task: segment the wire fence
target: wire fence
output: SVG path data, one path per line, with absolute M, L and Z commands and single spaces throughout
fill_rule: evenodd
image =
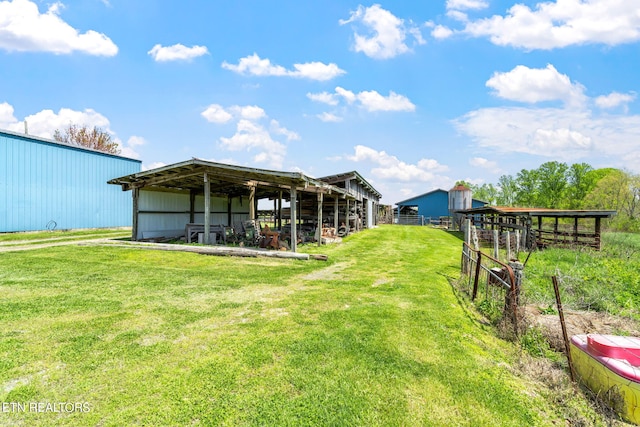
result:
M 495 318 L 497 316 L 509 318 L 517 332 L 519 297 L 523 265 L 517 261 L 503 262 L 463 242 L 463 247 L 461 263 L 461 270 L 466 279 L 462 281 L 463 288 L 485 313 Z

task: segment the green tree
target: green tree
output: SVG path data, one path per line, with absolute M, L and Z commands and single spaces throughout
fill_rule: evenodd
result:
M 522 169 L 517 175 L 516 179 L 517 189 L 514 205 L 526 207 L 541 207 L 539 201 L 539 178 L 537 170 L 530 170 Z
M 499 193 L 497 199 L 497 204 L 503 206 L 514 206 L 516 201 L 518 190 L 518 185 L 516 180 L 513 176 L 509 175 L 503 175 L 499 178 L 498 185 L 499 189 Z
M 497 188 L 492 184 L 485 183 L 480 186 L 472 186 L 472 192 L 473 198 L 486 202 L 490 205 L 494 205 L 497 203 L 497 199 L 499 192 Z
M 568 202 L 567 204 L 569 209 L 577 209 L 582 207 L 586 196 L 593 188 L 596 182 L 593 172 L 593 168 L 589 165 L 585 163 L 576 163 L 571 165 L 571 166 L 567 172 L 568 182 L 567 194 L 568 198 Z
M 104 130 L 95 126 L 91 129 L 85 125 L 81 126 L 70 124 L 66 129 L 55 131 L 53 136 L 56 141 L 73 144 L 112 154 L 120 154 L 121 150 L 117 142 L 115 142 L 110 134 Z
M 568 167 L 566 163 L 562 163 L 555 161 L 543 163 L 536 171 L 538 179 L 538 203 L 540 207 L 551 208 L 561 208 L 563 204 L 565 193 L 567 186 L 567 173 Z

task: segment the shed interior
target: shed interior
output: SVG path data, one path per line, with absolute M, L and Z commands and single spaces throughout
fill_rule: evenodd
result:
M 133 218 L 132 241 L 169 234 L 175 236 L 182 234 L 189 240 L 191 230 L 202 232 L 204 242 L 211 242 L 211 232 L 227 235 L 248 221 L 256 221 L 258 217 L 258 201 L 266 199 L 274 202 L 274 232 L 289 236 L 290 248 L 294 251 L 304 232 L 313 232 L 320 245 L 323 226 L 348 233 L 358 221 L 354 221 L 354 214 L 362 210 L 357 197 L 348 190 L 318 179 L 311 178 L 299 172 L 284 172 L 217 163 L 194 158 L 190 160 L 113 179 L 107 183 L 121 186 L 123 191 L 132 191 L 133 203 Z

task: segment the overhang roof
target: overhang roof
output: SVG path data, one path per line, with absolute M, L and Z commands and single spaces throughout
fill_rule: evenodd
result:
M 579 217 L 600 218 L 610 218 L 618 212 L 614 210 L 570 210 L 539 208 L 515 207 L 493 206 L 485 206 L 481 207 L 457 211 L 458 213 L 469 214 L 496 214 L 508 216 L 520 216 L 543 217 L 566 217 L 575 218 Z
M 362 185 L 368 190 L 379 198 L 383 195 L 378 191 L 363 177 L 356 171 L 347 172 L 318 178 L 320 180 L 326 182 L 330 184 L 335 184 L 339 182 L 343 182 L 349 180 L 354 179 Z
M 187 190 L 203 191 L 205 172 L 211 185 L 212 193 L 236 196 L 248 194 L 250 187 L 256 186 L 256 194 L 259 198 L 268 197 L 275 197 L 280 190 L 289 191 L 293 185 L 298 191 L 328 194 L 337 194 L 345 198 L 353 198 L 345 190 L 316 179 L 311 178 L 299 172 L 287 172 L 253 168 L 219 163 L 194 158 L 189 160 L 113 179 L 107 182 L 110 184 L 121 185 L 123 191 L 139 188 L 158 191 Z

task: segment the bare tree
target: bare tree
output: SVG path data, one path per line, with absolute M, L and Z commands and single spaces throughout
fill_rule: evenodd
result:
M 120 154 L 121 151 L 119 146 L 113 139 L 109 133 L 98 127 L 94 126 L 92 129 L 85 125 L 81 126 L 71 124 L 62 131 L 56 130 L 53 135 L 54 139 L 58 141 L 77 145 L 112 154 Z

